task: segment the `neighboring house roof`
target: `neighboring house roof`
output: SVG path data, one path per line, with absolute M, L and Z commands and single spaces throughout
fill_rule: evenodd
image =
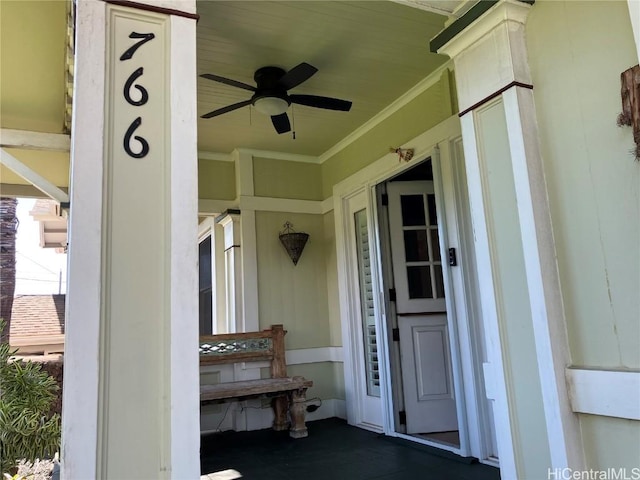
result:
M 64 344 L 65 302 L 65 295 L 19 295 L 14 298 L 9 337 L 9 342 L 11 346 L 19 348 L 19 353 L 47 353 L 62 352 Z

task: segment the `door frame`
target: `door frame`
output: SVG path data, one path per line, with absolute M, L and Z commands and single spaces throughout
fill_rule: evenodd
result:
M 367 399 L 363 338 L 362 317 L 360 295 L 360 280 L 355 248 L 355 233 L 353 215 L 359 211 L 365 209 L 370 246 L 373 238 L 372 221 L 368 189 L 361 187 L 342 197 L 340 219 L 336 218 L 336 231 L 341 231 L 340 245 L 343 247 L 338 249 L 338 272 L 340 296 L 340 306 L 342 318 L 349 318 L 349 322 L 342 321 L 345 372 L 349 370 L 351 382 L 348 386 L 345 379 L 347 416 L 349 423 L 358 427 L 379 433 L 384 433 L 386 423 L 383 417 L 384 413 L 380 412 L 380 422 L 372 422 L 367 412 L 375 402 Z M 384 368 L 380 368 L 380 409 L 384 404 L 382 398 L 382 388 L 386 383 L 386 372 L 383 373 Z M 378 259 L 373 256 L 370 248 L 370 267 L 373 278 L 378 270 Z M 384 353 L 380 351 L 380 342 L 378 342 L 378 361 L 380 366 L 384 365 Z M 374 292 L 374 311 L 379 312 L 379 298 Z M 379 338 L 379 320 L 376 314 L 376 337 Z M 373 292 L 378 290 L 373 282 Z
M 344 350 L 345 390 L 348 423 L 361 427 L 361 413 L 358 408 L 360 397 L 358 373 L 356 366 L 358 350 L 354 342 L 360 342 L 354 317 L 350 313 L 350 302 L 353 280 L 347 268 L 349 256 L 345 218 L 350 197 L 365 190 L 368 201 L 367 213 L 370 227 L 370 241 L 374 295 L 380 366 L 381 398 L 384 407 L 382 427 L 384 434 L 434 446 L 465 456 L 475 456 L 485 463 L 494 464 L 485 454 L 487 450 L 485 430 L 488 426 L 486 417 L 479 406 L 485 390 L 481 359 L 474 358 L 476 334 L 465 321 L 451 329 L 450 335 L 454 368 L 460 372 L 459 381 L 455 381 L 460 433 L 460 449 L 406 435 L 395 431 L 393 392 L 391 386 L 391 370 L 389 346 L 390 331 L 387 319 L 387 308 L 385 304 L 383 274 L 380 262 L 382 256 L 375 186 L 413 167 L 417 162 L 399 162 L 397 156 L 391 152 L 334 186 L 333 195 L 336 235 L 340 311 Z M 442 158 L 447 160 L 447 168 L 451 169 L 450 159 L 455 153 L 455 144 L 461 142 L 460 119 L 456 116 L 452 116 L 406 144 L 414 150 L 414 159 L 425 159 L 431 156 L 434 167 L 440 169 Z M 457 313 L 458 318 L 466 318 L 467 303 L 464 288 L 455 288 L 455 298 L 447 298 L 447 310 Z M 445 205 L 442 186 L 435 182 L 437 200 L 445 220 L 455 222 L 455 205 Z M 508 421 L 508 412 L 501 412 L 506 414 L 495 415 L 501 422 Z M 434 172 L 434 178 L 442 179 L 442 172 Z M 506 404 L 506 391 L 492 393 L 503 396 Z M 447 272 L 444 281 L 449 282 L 453 281 Z M 449 209 L 454 208 L 452 220 Z M 458 249 L 463 245 L 455 244 Z

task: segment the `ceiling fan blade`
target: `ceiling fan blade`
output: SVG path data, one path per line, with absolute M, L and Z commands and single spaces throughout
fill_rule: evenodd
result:
M 274 127 L 279 134 L 285 133 L 291 130 L 290 122 L 286 113 L 283 113 L 279 115 L 270 116 Z
M 241 82 L 211 74 L 201 74 L 200 76 L 207 79 L 239 88 L 255 92 L 256 88 L 250 85 Z
M 312 77 L 318 70 L 317 68 L 305 62 L 303 62 L 290 70 L 283 76 L 280 79 L 278 83 L 287 90 L 294 88 Z
M 230 105 L 210 112 L 206 114 L 201 116 L 201 118 L 211 118 L 243 107 L 251 104 L 251 100 L 247 100 L 242 102 L 241 102 Z
M 329 97 L 310 95 L 305 95 L 293 94 L 288 96 L 293 104 L 294 103 L 318 108 L 342 111 L 350 111 L 353 102 Z

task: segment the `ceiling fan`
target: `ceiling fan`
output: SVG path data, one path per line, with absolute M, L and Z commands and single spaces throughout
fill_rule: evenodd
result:
M 205 114 L 200 118 L 209 118 L 221 115 L 252 104 L 259 112 L 269 115 L 277 133 L 282 134 L 291 130 L 290 122 L 286 111 L 292 103 L 318 108 L 342 111 L 349 111 L 353 102 L 334 98 L 314 95 L 289 94 L 288 90 L 292 89 L 312 77 L 319 69 L 307 63 L 303 62 L 293 68 L 287 72 L 279 67 L 270 66 L 262 67 L 254 73 L 255 87 L 238 81 L 211 74 L 202 74 L 201 77 L 221 83 L 254 92 L 250 99 L 221 108 Z

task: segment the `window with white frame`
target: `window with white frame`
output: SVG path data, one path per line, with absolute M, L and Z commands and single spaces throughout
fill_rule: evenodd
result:
M 200 335 L 211 335 L 213 332 L 213 322 L 214 318 L 213 305 L 213 298 L 212 237 L 209 235 L 200 241 L 199 246 L 199 331 Z

